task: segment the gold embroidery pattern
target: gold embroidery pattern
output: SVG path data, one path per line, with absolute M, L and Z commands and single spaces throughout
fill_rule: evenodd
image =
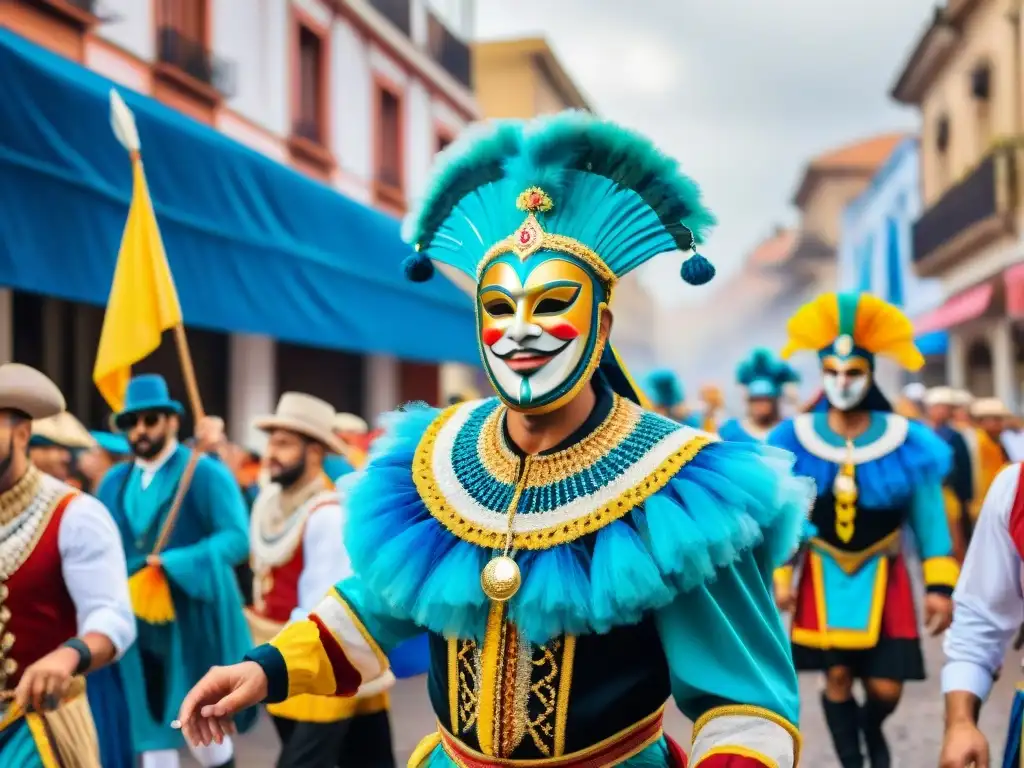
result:
M 528 720 L 528 731 L 538 750 L 546 757 L 551 757 L 555 743 L 555 729 L 551 719 L 556 707 L 559 674 L 560 670 L 557 657 L 562 647 L 562 641 L 557 638 L 549 643 L 536 649 L 536 655 L 532 663 L 540 675 L 539 679 L 531 685 L 531 692 L 543 709 L 535 718 Z
M 697 435 L 685 442 L 651 472 L 610 502 L 572 519 L 549 527 L 514 534 L 512 547 L 525 550 L 543 550 L 573 541 L 596 531 L 624 517 L 661 489 L 705 447 L 717 439 L 704 435 Z M 467 519 L 450 504 L 433 470 L 433 456 L 439 432 L 461 406 L 454 406 L 444 411 L 428 428 L 417 446 L 412 467 L 414 483 L 421 498 L 431 515 L 454 535 L 464 541 L 492 549 L 500 549 L 505 545 L 506 531 L 486 529 Z
M 616 395 L 611 411 L 600 426 L 578 443 L 558 452 L 532 457 L 531 471 L 525 488 L 543 487 L 572 476 L 586 472 L 617 447 L 635 430 L 641 419 L 642 410 L 629 400 Z M 498 481 L 511 485 L 515 483 L 518 473 L 518 458 L 506 444 L 502 425 L 508 408 L 502 404 L 489 415 L 482 426 L 478 441 L 479 456 L 485 468 Z
M 467 733 L 474 727 L 477 721 L 479 681 L 479 650 L 476 643 L 471 640 L 457 640 L 458 649 L 456 655 L 457 693 L 458 701 L 457 715 L 458 721 L 452 723 L 453 732 L 462 734 Z
M 515 233 L 498 242 L 488 250 L 478 266 L 477 275 L 478 282 L 490 264 L 500 256 L 512 253 L 523 259 L 540 250 L 552 251 L 577 258 L 591 269 L 604 286 L 611 288 L 617 281 L 617 277 L 614 273 L 597 253 L 576 239 L 567 236 L 547 233 L 541 227 L 535 216 L 531 213 Z

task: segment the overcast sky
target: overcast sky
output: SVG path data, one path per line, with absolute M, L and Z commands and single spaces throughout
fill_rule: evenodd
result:
M 867 135 L 917 127 L 916 112 L 895 106 L 887 95 L 903 63 L 931 15 L 935 0 L 861 0 L 855 3 L 804 0 L 477 0 L 476 32 L 481 39 L 543 34 L 599 113 L 648 134 L 698 181 L 721 222 L 703 252 L 726 273 L 778 223 L 793 223 L 795 216 L 790 202 L 806 161 L 820 152 Z M 666 273 L 678 274 L 678 264 L 662 264 L 652 276 L 663 302 L 687 298 L 679 279 L 664 279 Z

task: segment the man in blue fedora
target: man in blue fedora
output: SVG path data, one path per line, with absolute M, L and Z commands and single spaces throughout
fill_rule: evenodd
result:
M 178 443 L 182 405 L 170 397 L 166 381 L 157 374 L 134 376 L 128 386 L 123 410 L 112 417 L 115 426 L 128 440 L 134 459 L 111 468 L 96 491 L 112 512 L 120 530 L 131 576 L 148 566 L 158 566 L 170 588 L 173 619 L 146 618 L 139 590 L 133 594 L 139 626 L 139 640 L 118 665 L 130 713 L 133 749 L 142 755 L 142 768 L 177 768 L 182 737 L 168 726 L 184 696 L 210 666 L 231 663 L 252 646 L 233 569 L 248 557 L 247 510 L 237 483 L 223 463 L 205 454 L 199 458 L 184 501 L 162 551 L 153 554 L 190 456 L 190 449 Z M 193 749 L 197 761 L 204 767 L 233 766 L 233 746 L 229 738 L 222 743 Z M 212 416 L 196 425 L 197 436 L 216 430 Z M 242 730 L 254 721 L 255 711 L 249 711 L 235 721 Z

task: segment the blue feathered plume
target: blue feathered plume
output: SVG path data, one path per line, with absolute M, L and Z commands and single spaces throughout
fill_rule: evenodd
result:
M 488 249 L 517 231 L 527 215 L 516 206 L 520 193 L 538 186 L 552 200 L 552 208 L 535 214 L 545 232 L 567 236 L 582 242 L 599 255 L 615 275 L 620 277 L 663 252 L 677 251 L 692 252 L 682 271 L 684 279 L 696 285 L 709 281 L 715 268 L 695 251 L 714 223 L 714 216 L 703 203 L 698 185 L 644 137 L 586 113 L 570 111 L 532 121 L 496 121 L 472 127 L 439 156 L 434 178 L 418 208 L 407 219 L 402 233 L 418 252 L 406 262 L 407 275 L 418 282 L 431 276 L 430 260 L 445 263 L 476 279 L 478 267 Z
M 776 357 L 772 351 L 766 348 L 758 348 L 753 350 L 749 357 L 737 366 L 736 377 L 738 383 L 748 388 L 751 394 L 762 396 L 778 396 L 786 384 L 799 382 L 800 378 L 798 373 L 786 362 Z
M 644 390 L 648 397 L 655 406 L 667 408 L 673 408 L 683 403 L 685 399 L 683 386 L 679 378 L 673 371 L 666 369 L 657 369 L 648 373 L 644 380 Z

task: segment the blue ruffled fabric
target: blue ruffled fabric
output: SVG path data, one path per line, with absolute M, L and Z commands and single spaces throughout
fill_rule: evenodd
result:
M 914 421 L 909 421 L 907 438 L 900 447 L 876 460 L 857 465 L 856 476 L 860 504 L 866 508 L 889 508 L 906 503 L 913 495 L 916 485 L 941 483 L 949 471 L 951 462 L 951 450 L 926 426 Z M 797 439 L 793 421 L 789 420 L 781 424 L 770 433 L 768 442 L 793 454 L 797 458 L 793 469 L 797 474 L 812 478 L 819 489 L 831 488 L 839 468 L 837 464 L 809 453 Z
M 603 633 L 615 626 L 638 622 L 646 612 L 665 606 L 678 594 L 714 580 L 717 569 L 730 565 L 746 550 L 763 544 L 770 567 L 784 563 L 796 548 L 814 491 L 813 484 L 792 474 L 793 457 L 786 452 L 759 444 L 716 442 L 704 448 L 662 489 L 631 514 L 586 537 L 542 551 L 521 551 L 517 556 L 525 582 L 510 603 L 510 617 L 529 641 L 540 644 L 559 634 Z M 355 570 L 371 596 L 370 609 L 413 622 L 442 636 L 482 639 L 490 605 L 480 586 L 480 574 L 492 551 L 459 539 L 431 516 L 416 490 L 412 475 L 414 454 L 419 441 L 440 411 L 422 406 L 386 416 L 384 435 L 376 442 L 365 468 L 345 484 L 350 499 L 345 541 Z

